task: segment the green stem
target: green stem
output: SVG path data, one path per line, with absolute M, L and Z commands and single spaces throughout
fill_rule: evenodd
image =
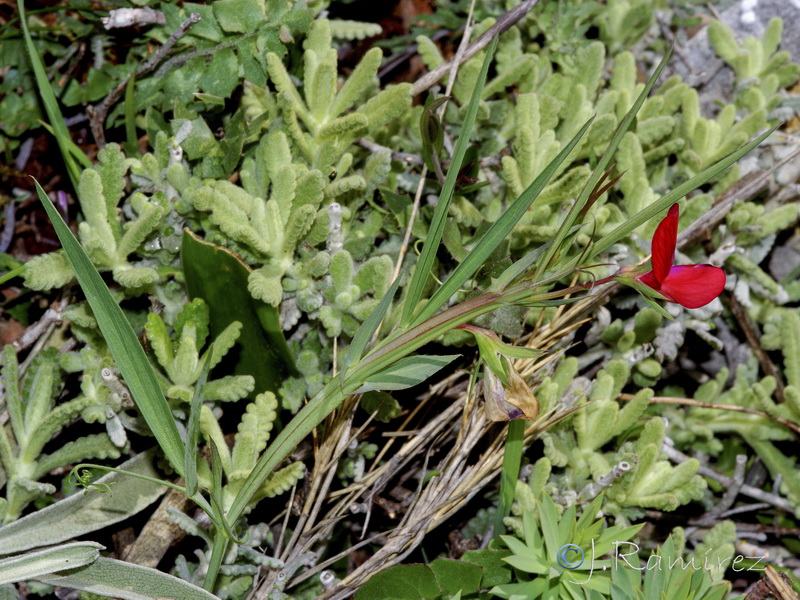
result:
M 203 588 L 209 592 L 213 592 L 222 562 L 227 550 L 227 546 L 228 538 L 224 530 L 217 528 L 214 535 L 214 540 L 210 560 L 209 558 L 208 570 L 203 582 Z
M 500 498 L 497 511 L 495 515 L 494 534 L 495 539 L 505 530 L 503 521 L 510 513 L 515 494 L 515 488 L 519 475 L 523 450 L 523 445 L 526 420 L 514 420 L 509 423 L 504 451 L 500 485 Z

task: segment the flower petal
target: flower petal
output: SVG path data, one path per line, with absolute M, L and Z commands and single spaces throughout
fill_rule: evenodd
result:
M 667 277 L 674 262 L 674 255 L 676 244 L 679 216 L 679 211 L 678 204 L 673 204 L 669 210 L 667 215 L 659 224 L 654 234 L 651 246 L 653 273 L 655 280 L 662 284 Z
M 657 291 L 659 290 L 661 286 L 660 282 L 656 279 L 652 270 L 638 277 L 639 280 L 646 285 Z
M 674 266 L 670 269 L 667 277 L 662 281 L 659 292 L 674 302 L 691 309 L 704 306 L 719 296 L 725 286 L 726 276 L 721 268 L 705 264 Z

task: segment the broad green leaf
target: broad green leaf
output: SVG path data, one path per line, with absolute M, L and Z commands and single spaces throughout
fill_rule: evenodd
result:
M 355 393 L 361 393 L 376 390 L 400 390 L 415 386 L 423 382 L 461 355 L 418 355 L 401 359 L 380 372 L 367 378 L 364 383 Z
M 231 251 L 204 241 L 187 229 L 184 233 L 181 248 L 181 260 L 189 296 L 193 299 L 199 297 L 209 306 L 211 338 L 215 338 L 234 321 L 241 321 L 242 329 L 236 345 L 240 348 L 238 363 L 235 368 L 236 374 L 254 376 L 255 386 L 250 398 L 264 391 L 277 391 L 286 375 L 297 375 L 291 354 L 280 326 L 277 308 L 255 299 L 248 292 L 247 282 L 250 269 Z
M 100 595 L 127 600 L 157 600 L 167 598 L 185 600 L 218 600 L 216 596 L 188 582 L 154 569 L 108 558 L 101 557 L 88 566 L 74 570 L 68 574 L 37 577 L 38 580 L 51 585 L 80 590 Z
M 482 579 L 483 569 L 478 565 L 470 562 L 439 558 L 430 563 L 429 567 L 433 572 L 437 582 L 444 594 L 453 595 L 459 593 L 470 594 L 478 591 Z
M 56 547 L 44 549 L 13 557 L 0 560 L 0 584 L 10 583 L 32 579 L 42 576 L 88 565 L 99 557 L 99 550 L 105 548 L 101 545 L 93 542 L 77 542 Z
M 38 195 L 50 219 L 94 315 L 114 359 L 141 413 L 172 466 L 179 474 L 183 475 L 183 444 L 169 406 L 159 385 L 152 367 L 130 324 L 87 255 L 39 184 L 35 182 Z
M 361 586 L 355 596 L 355 600 L 421 600 L 431 598 L 440 598 L 442 591 L 437 584 L 433 571 L 426 565 L 398 565 L 378 573 Z
M 164 493 L 165 487 L 154 483 L 112 472 L 97 480 L 95 484 L 109 484 L 110 492 L 91 491 L 87 494 L 77 493 L 0 528 L 0 555 L 15 553 L 72 539 L 122 521 L 148 507 Z M 148 450 L 121 464 L 119 468 L 153 478 L 160 476 L 153 466 L 154 450 Z
M 495 37 L 489 46 L 469 104 L 464 119 L 442 190 L 440 194 L 420 256 L 415 266 L 411 281 L 408 284 L 408 291 L 404 302 L 401 322 L 404 326 L 410 323 L 422 296 L 427 281 L 431 273 L 435 257 L 440 245 L 450 205 L 464 157 L 469 146 L 471 133 L 475 122 L 486 77 L 499 38 Z M 417 317 L 414 322 L 422 322 Z M 437 306 L 431 312 L 436 312 Z
M 504 559 L 512 554 L 507 550 L 501 549 L 486 549 L 482 550 L 467 551 L 462 557 L 462 560 L 479 565 L 483 568 L 483 573 L 481 584 L 481 588 L 488 588 L 509 583 L 511 580 L 512 573 Z

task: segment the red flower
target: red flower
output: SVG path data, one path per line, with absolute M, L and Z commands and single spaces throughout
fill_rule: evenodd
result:
M 720 295 L 726 282 L 726 275 L 721 268 L 706 264 L 700 264 L 673 266 L 679 216 L 678 204 L 674 204 L 656 229 L 652 242 L 652 270 L 638 277 L 638 280 L 656 291 L 669 301 L 674 302 L 691 309 L 704 306 Z

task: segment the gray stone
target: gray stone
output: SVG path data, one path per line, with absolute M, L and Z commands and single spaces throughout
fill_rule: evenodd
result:
M 719 109 L 719 101 L 730 103 L 734 88 L 734 75 L 732 70 L 715 54 L 708 41 L 707 28 L 703 28 L 687 43 L 680 48 L 680 55 L 673 57 L 669 69 L 669 75 L 679 74 L 688 85 L 698 90 L 703 114 L 708 117 L 717 113 Z M 783 19 L 783 31 L 781 49 L 789 51 L 795 62 L 800 62 L 800 0 L 740 0 L 735 4 L 720 14 L 721 18 L 733 31 L 736 37 L 740 42 L 750 36 L 760 39 L 769 21 L 776 16 Z

